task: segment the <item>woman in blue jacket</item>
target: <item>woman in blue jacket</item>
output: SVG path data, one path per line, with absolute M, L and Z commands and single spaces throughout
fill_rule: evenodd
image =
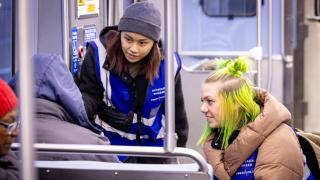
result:
M 84 99 L 85 106 L 89 119 L 97 125 L 110 140 L 112 144 L 116 145 L 163 146 L 165 114 L 164 104 L 165 100 L 165 60 L 163 60 L 158 43 L 160 38 L 161 26 L 161 17 L 160 12 L 156 9 L 152 3 L 144 2 L 140 2 L 129 5 L 120 21 L 117 30 L 113 30 L 107 27 L 101 31 L 99 40 L 88 43 L 87 49 L 81 69 L 80 76 L 79 87 Z M 175 67 L 176 73 L 175 84 L 176 98 L 175 96 L 176 114 L 175 119 L 176 123 L 177 145 L 184 147 L 186 144 L 188 132 L 188 125 L 186 116 L 179 72 L 181 65 L 179 57 L 176 54 Z M 163 163 L 165 160 L 153 158 L 123 158 L 124 161 L 143 163 Z

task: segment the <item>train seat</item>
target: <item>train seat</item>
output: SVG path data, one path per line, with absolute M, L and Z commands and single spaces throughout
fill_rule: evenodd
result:
M 157 180 L 169 179 L 172 180 L 207 180 L 212 179 L 213 175 L 212 167 L 208 165 L 209 170 L 208 173 L 200 172 L 197 163 L 181 164 L 141 164 L 119 163 L 106 162 L 88 161 L 36 161 L 35 166 L 38 170 L 39 179 L 44 180 L 65 180 L 69 179 L 86 180 L 92 180 L 90 179 L 98 180 L 107 179 L 112 180 L 125 179 L 150 180 L 148 179 Z

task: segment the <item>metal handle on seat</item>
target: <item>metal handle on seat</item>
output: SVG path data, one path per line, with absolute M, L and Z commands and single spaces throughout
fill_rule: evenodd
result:
M 163 147 L 155 147 L 133 146 L 118 146 L 114 145 L 110 146 L 106 145 L 96 145 L 74 144 L 55 144 L 35 143 L 33 148 L 39 152 L 48 152 L 71 153 L 81 153 L 112 154 L 119 154 L 139 156 L 146 156 L 169 157 L 188 157 L 194 160 L 199 166 L 199 171 L 206 173 L 208 173 L 208 167 L 206 161 L 201 154 L 194 150 L 193 149 L 176 147 L 172 152 L 166 152 Z M 20 147 L 20 143 L 12 143 L 12 150 L 18 150 Z

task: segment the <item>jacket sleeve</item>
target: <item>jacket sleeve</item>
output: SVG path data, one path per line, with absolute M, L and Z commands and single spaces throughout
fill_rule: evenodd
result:
M 0 160 L 0 179 L 3 180 L 18 180 L 19 178 L 19 171 L 18 164 L 19 164 L 17 159 L 15 155 L 10 151 L 7 155 L 2 158 L 2 160 Z
M 88 117 L 90 121 L 93 121 L 94 115 L 97 114 L 99 108 L 103 98 L 103 90 L 99 83 L 96 70 L 95 61 L 93 50 L 94 49 L 90 46 L 89 46 L 85 55 L 84 60 L 81 67 L 80 77 L 79 88 L 82 94 L 85 107 Z
M 224 153 L 222 150 L 214 149 L 211 146 L 211 144 L 212 138 L 208 138 L 210 139 L 206 141 L 203 147 L 204 154 L 207 161 L 212 167 L 213 168 L 214 176 L 221 180 L 229 180 L 230 178 L 229 174 L 228 173 L 225 168 L 224 163 Z
M 175 84 L 175 132 L 176 132 L 178 137 L 177 144 L 178 147 L 185 147 L 187 142 L 188 137 L 188 133 L 189 129 L 187 117 L 184 102 L 183 93 L 182 89 L 181 78 L 180 74 L 178 74 L 175 81 L 176 81 Z

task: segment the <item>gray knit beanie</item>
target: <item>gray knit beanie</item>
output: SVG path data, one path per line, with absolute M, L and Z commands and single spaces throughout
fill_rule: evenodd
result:
M 120 20 L 118 27 L 119 32 L 120 31 L 125 31 L 138 33 L 154 40 L 157 41 L 160 39 L 161 25 L 161 16 L 159 11 L 154 5 L 154 4 L 146 2 L 139 2 L 131 5 L 125 10 L 124 14 Z

